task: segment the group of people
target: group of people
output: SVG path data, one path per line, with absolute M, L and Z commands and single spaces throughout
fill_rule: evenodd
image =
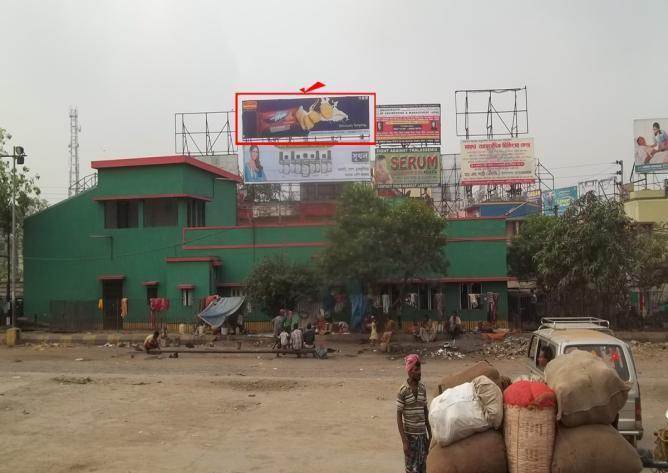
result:
M 293 323 L 293 313 L 291 310 L 281 309 L 278 315 L 272 319 L 272 323 L 274 342 L 273 349 L 279 349 L 283 351 L 293 350 L 298 351 L 305 349 L 315 349 L 315 331 L 312 324 L 308 323 L 306 329 L 302 330 L 297 323 Z M 297 353 L 298 357 L 302 354 Z

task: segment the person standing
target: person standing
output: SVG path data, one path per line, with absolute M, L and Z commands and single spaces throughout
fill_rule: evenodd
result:
M 377 325 L 375 317 L 371 317 L 371 332 L 369 337 L 369 341 L 372 346 L 374 346 L 378 342 L 378 338 Z
M 292 350 L 298 351 L 302 350 L 303 346 L 303 336 L 302 331 L 299 327 L 297 323 L 293 325 L 293 330 L 290 336 L 290 340 L 292 348 Z M 302 356 L 298 352 L 298 357 Z
M 428 411 L 425 385 L 421 381 L 421 362 L 418 354 L 411 354 L 405 357 L 405 367 L 408 378 L 399 390 L 397 398 L 397 425 L 401 437 L 405 459 L 405 473 L 426 473 L 426 460 L 432 433 L 428 418 Z
M 448 321 L 448 332 L 450 336 L 454 339 L 462 333 L 462 323 L 461 318 L 457 312 L 458 311 L 454 311 Z
M 283 329 L 283 325 L 285 320 L 285 310 L 280 308 L 279 315 L 272 319 L 272 326 L 273 330 L 274 342 L 272 349 L 281 347 L 280 340 L 280 336 Z

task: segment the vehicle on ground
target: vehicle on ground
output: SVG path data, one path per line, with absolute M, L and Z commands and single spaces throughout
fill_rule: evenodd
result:
M 544 346 L 550 346 L 554 357 L 568 353 L 574 349 L 578 349 L 591 352 L 598 356 L 617 372 L 621 379 L 629 383 L 630 387 L 627 402 L 620 412 L 616 424 L 618 431 L 635 447 L 638 440 L 642 439 L 643 433 L 641 409 L 641 397 L 635 364 L 631 350 L 628 344 L 615 337 L 607 320 L 591 317 L 557 317 L 553 318 L 542 318 L 539 328 L 532 334 L 527 355 L 528 361 L 532 374 L 540 377 L 544 376 L 543 370 L 538 363 L 538 355 Z

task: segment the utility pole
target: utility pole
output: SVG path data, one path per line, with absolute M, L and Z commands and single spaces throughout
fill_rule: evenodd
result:
M 616 175 L 620 176 L 619 179 L 618 186 L 620 198 L 620 200 L 622 200 L 623 192 L 624 176 L 623 169 L 623 160 L 616 160 L 614 163 L 620 167 L 620 170 L 616 172 Z
M 11 298 L 11 310 L 10 317 L 7 324 L 13 326 L 16 322 L 16 265 L 17 259 L 16 224 L 16 164 L 23 165 L 26 155 L 22 146 L 14 146 L 12 155 L 0 154 L 0 157 L 11 157 L 13 162 L 12 169 L 12 181 L 11 185 L 12 199 L 12 218 L 10 238 L 10 262 L 11 268 L 10 272 Z

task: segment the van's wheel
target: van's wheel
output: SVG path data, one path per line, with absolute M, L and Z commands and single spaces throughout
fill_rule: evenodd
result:
M 637 439 L 635 436 L 631 436 L 625 435 L 624 438 L 630 443 L 633 448 L 637 448 Z

